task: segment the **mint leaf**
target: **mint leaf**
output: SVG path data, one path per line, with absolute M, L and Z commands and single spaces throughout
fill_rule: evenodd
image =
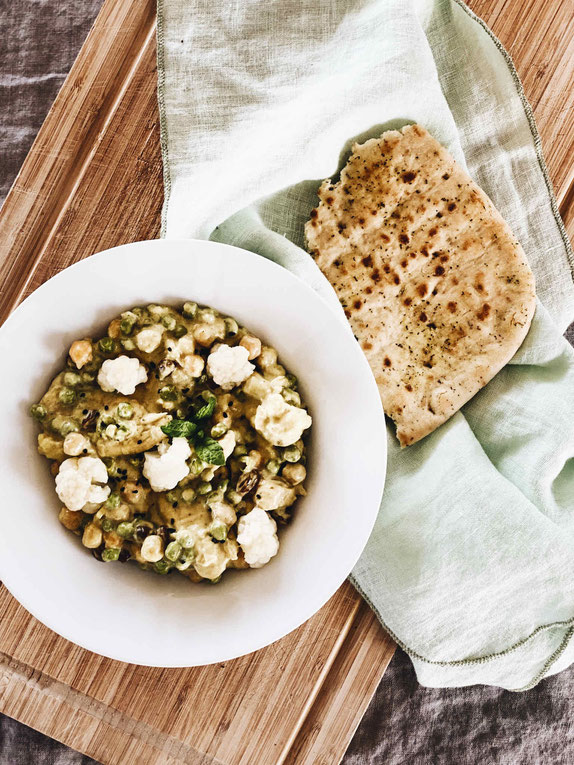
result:
M 212 465 L 221 466 L 225 464 L 225 460 L 223 450 L 219 443 L 210 437 L 206 437 L 195 442 L 195 449 L 197 454 L 201 460 Z
M 174 419 L 160 428 L 167 435 L 173 437 L 183 437 L 190 439 L 194 436 L 198 428 L 198 426 L 193 422 L 186 420 Z
M 193 417 L 195 421 L 205 419 L 211 416 L 215 410 L 216 404 L 216 398 L 214 395 L 210 395 L 206 403 L 201 406 L 194 412 Z

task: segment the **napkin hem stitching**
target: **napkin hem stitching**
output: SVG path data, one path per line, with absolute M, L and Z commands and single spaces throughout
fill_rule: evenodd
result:
M 521 691 L 530 689 L 539 682 L 550 668 L 562 654 L 566 648 L 574 632 L 574 617 L 567 620 L 557 621 L 539 626 L 531 633 L 505 649 L 479 657 L 455 660 L 434 660 L 426 658 L 413 649 L 409 648 L 385 623 L 380 612 L 358 583 L 355 577 L 351 574 L 348 579 L 351 583 L 372 609 L 383 627 L 402 650 L 413 658 L 431 665 L 449 667 L 465 666 L 483 664 L 513 652 L 522 647 L 532 638 L 543 631 L 557 627 L 569 627 L 569 629 L 558 647 L 547 660 L 542 668 L 530 683 L 516 690 Z
M 565 250 L 566 257 L 570 270 L 572 280 L 574 284 L 574 253 L 559 210 L 552 183 L 549 176 L 542 149 L 542 144 L 531 105 L 526 97 L 523 86 L 511 56 L 500 41 L 484 21 L 469 8 L 463 0 L 454 0 L 459 7 L 488 34 L 503 57 L 510 72 L 522 104 L 532 137 L 539 166 L 543 176 L 549 197 L 552 213 L 559 230 Z

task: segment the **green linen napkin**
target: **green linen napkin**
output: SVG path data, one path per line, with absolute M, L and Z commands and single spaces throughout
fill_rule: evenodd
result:
M 338 173 L 354 140 L 363 140 L 409 122 L 420 122 L 458 158 L 491 197 L 520 240 L 537 278 L 538 306 L 530 334 L 512 362 L 448 423 L 416 445 L 401 451 L 389 427 L 389 463 L 385 493 L 374 532 L 351 577 L 387 629 L 412 657 L 420 682 L 432 687 L 482 683 L 523 690 L 574 662 L 574 407 L 574 353 L 561 335 L 574 316 L 573 258 L 548 179 L 533 118 L 510 58 L 489 31 L 460 0 L 254 0 L 219 4 L 206 0 L 158 0 L 158 75 L 166 199 L 163 214 L 163 236 L 211 238 L 250 249 L 293 270 L 315 288 L 344 320 L 334 292 L 303 249 L 303 224 L 314 205 L 319 181 Z

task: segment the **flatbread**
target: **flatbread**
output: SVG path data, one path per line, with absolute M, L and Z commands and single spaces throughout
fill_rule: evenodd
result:
M 376 378 L 386 413 L 394 420 L 401 446 L 413 444 L 445 422 L 510 360 L 526 336 L 535 308 L 534 278 L 521 247 L 491 201 L 441 145 L 420 125 L 411 125 L 356 146 L 337 183 L 325 180 L 319 190 L 320 203 L 305 226 L 308 249 L 335 289 Z

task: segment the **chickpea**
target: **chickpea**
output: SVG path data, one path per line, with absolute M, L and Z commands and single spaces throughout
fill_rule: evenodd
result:
M 145 538 L 142 544 L 141 551 L 141 557 L 147 562 L 155 563 L 162 559 L 163 555 L 163 541 L 160 536 L 153 534 Z
M 69 511 L 66 507 L 62 507 L 58 516 L 59 520 L 65 528 L 72 530 L 76 530 L 80 527 L 82 520 L 83 515 L 81 511 Z
M 123 540 L 116 532 L 112 531 L 106 532 L 103 536 L 106 546 L 106 547 L 121 548 Z
M 287 482 L 293 486 L 302 483 L 306 477 L 306 470 L 304 466 L 300 464 L 287 464 L 283 469 L 282 476 Z
M 203 372 L 205 364 L 204 360 L 201 356 L 193 354 L 184 357 L 182 364 L 184 370 L 192 377 L 196 378 L 200 376 Z
M 277 364 L 277 352 L 272 348 L 267 346 L 263 346 L 261 350 L 259 357 L 259 364 L 261 368 L 265 369 Z
M 90 549 L 96 549 L 101 545 L 103 537 L 101 529 L 92 522 L 85 527 L 82 539 L 83 545 Z
M 86 450 L 86 454 L 90 446 L 90 443 L 86 437 L 76 431 L 66 434 L 63 445 L 64 454 L 71 456 L 77 456 Z
M 247 349 L 249 355 L 248 357 L 250 361 L 256 358 L 260 355 L 262 350 L 262 346 L 261 341 L 257 338 L 253 336 L 249 335 L 245 335 L 240 341 L 239 345 Z
M 144 494 L 143 488 L 139 486 L 133 481 L 127 481 L 121 489 L 121 492 L 125 501 L 131 504 L 137 504 L 143 498 Z
M 108 336 L 115 339 L 120 337 L 121 331 L 121 321 L 118 317 L 109 324 L 108 331 Z
M 216 320 L 212 323 L 203 323 L 196 325 L 193 331 L 194 338 L 198 344 L 204 347 L 209 347 L 213 344 L 215 340 L 222 340 L 225 336 L 225 325 L 223 320 Z
M 70 357 L 78 369 L 82 368 L 86 364 L 93 360 L 93 355 L 92 344 L 90 339 L 76 340 L 71 345 L 69 353 Z

